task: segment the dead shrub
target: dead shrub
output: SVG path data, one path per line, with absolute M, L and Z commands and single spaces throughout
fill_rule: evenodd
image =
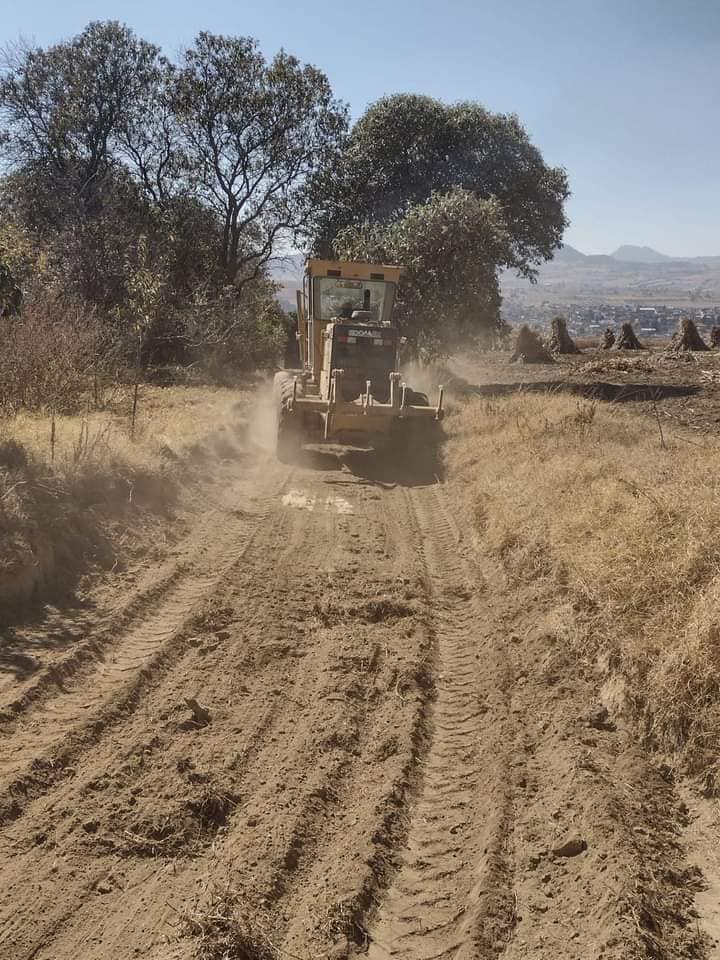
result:
M 223 887 L 213 885 L 202 900 L 181 914 L 180 933 L 181 937 L 192 937 L 196 942 L 193 955 L 200 960 L 276 960 L 280 955 L 270 942 L 264 931 L 241 911 L 239 898 L 229 885 Z
M 0 414 L 11 415 L 22 409 L 73 412 L 85 398 L 92 395 L 94 381 L 107 369 L 110 352 L 107 337 L 92 310 L 80 302 L 57 298 L 49 294 L 37 292 L 27 297 L 20 316 L 0 318 L 0 337 L 4 345 L 0 357 Z
M 187 806 L 192 815 L 198 822 L 204 831 L 215 831 L 226 824 L 229 816 L 237 804 L 237 798 L 233 794 L 220 791 L 212 787 L 208 787 L 197 800 L 188 801 Z
M 0 441 L 0 466 L 10 470 L 18 470 L 28 466 L 28 455 L 24 446 L 19 442 L 13 438 L 8 438 Z

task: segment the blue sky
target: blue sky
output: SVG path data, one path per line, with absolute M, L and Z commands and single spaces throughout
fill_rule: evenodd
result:
M 609 252 L 621 243 L 647 244 L 673 255 L 720 254 L 720 0 L 384 0 L 356 0 L 353 4 L 311 0 L 145 0 L 0 0 L 0 43 L 23 35 L 44 45 L 75 34 L 91 19 L 120 19 L 172 55 L 202 29 L 255 36 L 268 56 L 282 47 L 326 70 L 337 94 L 359 115 L 368 103 L 389 92 L 422 92 L 445 100 L 476 99 L 492 110 L 517 113 L 548 161 L 567 167 L 573 193 L 568 209 L 572 223 L 565 240 L 588 253 Z

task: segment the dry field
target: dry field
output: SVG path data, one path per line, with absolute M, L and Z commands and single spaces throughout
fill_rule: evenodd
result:
M 0 421 L 0 597 L 0 623 L 19 608 L 39 599 L 60 598 L 71 594 L 83 577 L 111 567 L 116 574 L 130 554 L 151 562 L 156 536 L 174 535 L 158 521 L 176 516 L 186 504 L 182 494 L 191 478 L 201 480 L 218 457 L 233 455 L 247 422 L 242 418 L 251 392 L 209 387 L 141 387 L 133 423 L 133 388 L 120 388 L 104 399 L 103 409 L 72 416 L 22 413 Z
M 712 957 L 720 876 L 708 853 L 714 811 L 684 791 L 683 772 L 694 774 L 708 793 L 715 789 L 713 652 L 714 495 L 707 473 L 719 455 L 707 433 L 682 446 L 667 428 L 661 440 L 654 398 L 629 406 L 554 392 L 513 391 L 523 374 L 500 360 L 465 359 L 443 442 L 410 462 L 330 448 L 293 467 L 279 465 L 240 425 L 249 418 L 248 398 L 199 395 L 160 394 L 143 432 L 117 460 L 164 478 L 174 492 L 162 510 L 148 492 L 115 515 L 100 506 L 99 529 L 117 552 L 118 568 L 79 583 L 74 599 L 27 609 L 7 626 L 0 650 L 0 955 L 9 960 L 271 960 L 335 957 L 601 959 Z M 81 468 L 68 439 L 68 464 L 53 474 L 37 450 L 34 468 L 5 469 L 6 490 L 23 474 L 27 485 L 70 483 Z

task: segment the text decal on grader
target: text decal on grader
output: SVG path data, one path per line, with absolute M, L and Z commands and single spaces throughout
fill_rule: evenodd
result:
M 328 442 L 404 448 L 413 428 L 443 419 L 443 387 L 438 388 L 438 405 L 431 407 L 426 396 L 403 383 L 398 369 L 400 338 L 392 322 L 392 311 L 402 267 L 353 262 L 310 259 L 306 264 L 303 290 L 297 293 L 297 337 L 300 350 L 300 369 L 279 371 L 274 382 L 277 422 L 276 451 L 279 459 L 292 462 L 305 443 Z

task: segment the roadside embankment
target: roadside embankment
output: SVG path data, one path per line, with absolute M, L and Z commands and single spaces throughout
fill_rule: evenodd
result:
M 249 393 L 224 388 L 177 386 L 167 388 L 143 386 L 133 421 L 131 391 L 119 392 L 103 409 L 75 415 L 53 416 L 24 413 L 0 421 L 0 621 L 12 617 L 26 604 L 62 596 L 72 590 L 82 575 L 93 569 L 108 569 L 130 552 L 141 549 L 153 536 L 153 525 L 171 512 L 185 483 L 204 474 L 214 458 L 234 455 L 245 424 L 241 412 Z
M 712 437 L 702 440 L 662 436 L 654 422 L 616 407 L 560 395 L 520 393 L 502 398 L 475 398 L 460 403 L 447 419 L 446 473 L 467 506 L 469 526 L 512 583 L 536 582 L 556 605 L 556 634 L 561 644 L 597 673 L 609 711 L 637 724 L 646 743 L 673 758 L 688 774 L 701 776 L 707 792 L 720 792 L 720 498 L 718 483 L 720 448 Z

